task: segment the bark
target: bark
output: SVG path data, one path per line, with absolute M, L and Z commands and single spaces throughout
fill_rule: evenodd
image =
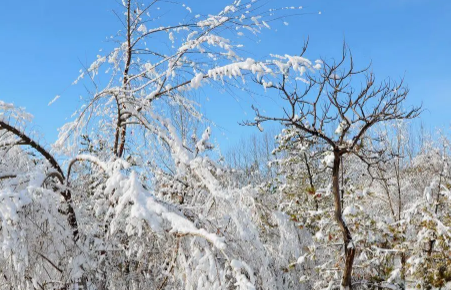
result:
M 124 70 L 123 85 L 124 90 L 130 86 L 129 81 L 129 73 L 132 57 L 132 45 L 131 41 L 132 35 L 131 10 L 131 0 L 128 0 L 127 3 L 127 52 L 125 68 Z M 123 156 L 126 136 L 126 125 L 121 123 L 119 126 L 120 132 L 120 142 L 117 154 L 118 158 Z M 120 122 L 122 122 L 122 116 L 120 116 Z M 125 109 L 125 104 L 124 107 Z
M 118 113 L 117 120 L 115 136 L 114 146 L 113 150 L 117 157 L 122 157 L 124 152 L 126 137 L 126 133 L 127 129 L 124 123 L 126 121 L 123 113 L 122 109 L 126 109 L 125 108 L 124 100 L 128 97 L 125 92 L 123 96 L 119 95 L 116 99 Z M 124 68 L 122 88 L 125 90 L 130 86 L 129 81 L 129 74 L 132 57 L 132 31 L 131 6 L 131 0 L 127 0 L 127 46 L 125 66 Z
M 343 218 L 342 211 L 340 191 L 339 181 L 339 177 L 341 156 L 338 149 L 334 150 L 334 162 L 332 171 L 333 193 L 334 197 L 335 217 L 336 221 L 338 224 L 342 233 L 344 245 L 345 257 L 345 262 L 341 285 L 344 289 L 352 289 L 352 283 L 351 279 L 352 275 L 352 269 L 354 260 L 355 252 L 355 248 L 350 231 Z
M 403 253 L 401 253 L 401 279 L 403 282 L 402 288 L 400 289 L 405 289 L 406 279 L 406 269 L 405 271 L 406 263 L 406 255 L 403 251 Z
M 304 161 L 307 169 L 309 182 L 310 186 L 310 188 L 313 192 L 314 196 L 315 206 L 316 211 L 318 211 L 319 205 L 318 200 L 316 197 L 316 190 L 314 186 L 313 179 L 313 175 L 311 171 L 307 156 L 305 152 L 304 153 Z

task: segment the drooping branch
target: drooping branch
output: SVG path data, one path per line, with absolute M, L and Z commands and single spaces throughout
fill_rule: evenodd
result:
M 50 164 L 55 171 L 50 172 L 44 180 L 44 184 L 49 178 L 56 177 L 63 186 L 64 182 L 65 176 L 61 168 L 55 158 L 44 148 L 26 134 L 20 130 L 0 119 L 0 129 L 3 129 L 13 134 L 18 137 L 22 141 L 16 144 L 27 145 L 31 147 L 41 154 Z M 72 203 L 72 199 L 70 190 L 67 189 L 63 190 L 59 190 L 67 205 L 67 214 L 68 222 L 72 229 L 73 233 L 74 241 L 77 241 L 79 233 L 78 229 L 78 225 L 76 215 Z
M 66 185 L 69 185 L 72 168 L 77 162 L 88 162 L 92 163 L 96 165 L 105 172 L 107 171 L 106 165 L 102 162 L 96 158 L 92 157 L 94 156 L 84 155 L 79 155 L 70 161 L 68 167 L 66 182 Z
M 58 163 L 55 159 L 49 152 L 36 142 L 24 133 L 18 129 L 8 124 L 2 120 L 0 120 L 0 129 L 4 129 L 12 133 L 22 140 L 23 141 L 17 144 L 24 145 L 28 145 L 30 146 L 37 151 L 49 162 L 52 167 L 59 172 L 64 179 L 64 174 Z

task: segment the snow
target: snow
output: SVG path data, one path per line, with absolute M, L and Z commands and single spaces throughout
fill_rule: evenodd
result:
M 111 165 L 117 164 L 117 163 L 118 162 L 122 162 L 122 160 L 120 160 L 116 161 L 116 163 L 107 164 L 99 159 L 98 157 L 92 155 L 84 154 L 79 154 L 81 155 L 77 155 L 74 159 L 71 160 L 85 160 L 93 163 L 101 167 L 102 170 L 106 172 L 110 172 L 110 173 L 118 166 L 111 168 Z M 129 166 L 124 166 L 127 167 Z
M 203 133 L 201 138 L 196 144 L 196 148 L 198 151 L 199 152 L 203 152 L 211 146 L 208 142 L 208 141 L 210 137 L 211 131 L 210 127 L 207 127 L 205 131 Z
M 304 264 L 307 256 L 307 254 L 303 254 L 305 255 L 301 256 L 298 258 L 296 263 L 299 264 Z
M 106 57 L 104 56 L 97 55 L 97 60 L 93 62 L 90 66 L 87 71 L 91 73 L 92 73 L 93 77 L 94 76 L 98 74 L 98 70 L 101 65 L 105 62 L 106 62 Z
M 246 70 L 250 71 L 254 74 L 260 75 L 264 73 L 270 73 L 271 70 L 261 63 L 259 63 L 254 60 L 249 58 L 242 62 L 238 62 L 231 64 L 215 68 L 208 70 L 208 76 L 213 79 L 217 81 L 218 77 L 222 78 L 225 76 L 229 77 L 229 78 L 238 76 L 242 76 L 241 70 Z
M 335 158 L 334 155 L 334 153 L 329 151 L 324 154 L 323 163 L 328 167 L 333 167 Z
M 401 270 L 400 268 L 396 268 L 398 269 L 394 269 L 390 274 L 390 276 L 387 280 L 388 283 L 392 283 L 399 279 L 401 276 Z M 397 289 L 397 287 L 394 288 Z
M 237 260 L 231 260 L 231 265 L 235 273 L 237 280 L 237 281 L 234 286 L 238 286 L 238 289 L 243 290 L 254 290 L 256 289 L 254 285 L 255 281 L 255 279 L 252 272 L 250 268 L 245 262 Z M 241 269 L 247 270 L 246 271 L 250 277 L 250 279 L 248 279 L 243 273 L 242 275 Z
M 143 34 L 147 33 L 147 29 L 145 25 L 143 24 L 142 24 L 138 27 L 137 31 L 142 33 Z
M 226 6 L 223 11 L 224 11 L 224 14 L 236 12 L 236 7 L 233 5 L 228 5 L 230 6 Z
M 335 134 L 338 135 L 342 135 L 344 130 L 348 127 L 348 121 L 346 120 L 342 120 L 338 126 L 337 127 L 335 131 Z
M 201 84 L 202 79 L 203 81 L 204 75 L 203 73 L 200 73 L 196 74 L 194 78 L 191 81 L 191 87 L 194 89 L 200 88 Z
M 219 15 L 217 16 L 212 16 L 204 20 L 202 20 L 198 22 L 197 23 L 198 26 L 204 28 L 202 27 L 207 27 L 212 28 L 218 26 L 219 26 L 229 20 L 229 18 L 224 16 L 219 16 Z
M 56 95 L 55 98 L 52 99 L 48 104 L 49 107 L 51 105 L 60 98 L 60 95 Z
M 112 234 L 118 229 L 118 217 L 128 204 L 132 204 L 130 211 L 130 217 L 128 221 L 127 232 L 131 236 L 137 230 L 140 237 L 143 231 L 143 226 L 142 221 L 146 221 L 150 228 L 157 232 L 163 232 L 163 227 L 162 223 L 164 219 L 169 222 L 171 226 L 170 233 L 184 234 L 203 237 L 220 250 L 224 250 L 226 246 L 224 239 L 214 234 L 208 232 L 203 229 L 196 228 L 192 222 L 178 214 L 170 211 L 156 200 L 151 194 L 144 189 L 138 179 L 138 176 L 134 170 L 128 179 L 119 172 L 115 171 L 112 175 L 107 183 L 107 191 L 112 191 L 115 187 L 124 193 L 119 197 L 115 211 L 116 216 L 113 220 L 110 230 Z
M 315 237 L 318 241 L 320 241 L 324 239 L 324 235 L 321 231 L 317 231 L 319 232 L 316 232 Z
M 349 205 L 351 206 L 347 206 L 343 211 L 343 215 L 357 215 L 358 211 L 358 209 L 353 205 Z
M 424 197 L 426 198 L 427 202 L 431 203 L 433 202 L 432 197 L 432 191 L 431 187 L 427 186 L 424 190 Z
M 17 120 L 18 123 L 29 122 L 33 119 L 33 115 L 27 112 L 26 112 L 24 108 L 14 106 L 14 104 L 5 102 L 0 100 L 0 120 L 4 121 L 8 123 L 12 120 Z

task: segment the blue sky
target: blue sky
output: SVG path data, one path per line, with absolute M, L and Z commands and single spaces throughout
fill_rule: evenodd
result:
M 263 32 L 260 42 L 246 47 L 256 58 L 267 56 L 270 52 L 281 54 L 298 54 L 306 38 L 310 39 L 307 57 L 312 58 L 339 56 L 344 39 L 349 44 L 357 65 L 362 67 L 372 61 L 375 74 L 379 80 L 389 77 L 397 78 L 404 77 L 410 89 L 408 104 L 417 105 L 423 103 L 425 110 L 421 118 L 428 128 L 442 127 L 448 129 L 450 124 L 451 93 L 449 87 L 451 80 L 451 0 L 380 0 L 374 1 L 352 0 L 285 0 L 270 2 L 269 7 L 288 5 L 303 6 L 306 15 L 286 19 L 290 26 Z M 43 134 L 42 142 L 50 144 L 57 138 L 57 130 L 80 104 L 79 95 L 86 94 L 82 86 L 71 86 L 81 67 L 80 63 L 89 63 L 93 61 L 101 48 L 107 46 L 105 39 L 120 29 L 120 23 L 111 11 L 119 7 L 114 0 L 79 0 L 75 1 L 39 0 L 27 0 L 19 2 L 3 1 L 0 5 L 0 99 L 24 107 L 35 116 L 33 128 Z M 255 129 L 240 127 L 237 122 L 252 117 L 250 106 L 253 102 L 267 102 L 243 97 L 238 102 L 226 94 L 209 95 L 209 101 L 204 104 L 205 112 L 220 128 L 216 129 L 218 140 L 226 147 L 235 143 L 239 138 Z M 192 9 L 194 14 L 216 13 L 231 1 L 191 1 L 185 1 Z M 46 106 L 57 95 L 61 95 L 60 99 L 51 106 Z

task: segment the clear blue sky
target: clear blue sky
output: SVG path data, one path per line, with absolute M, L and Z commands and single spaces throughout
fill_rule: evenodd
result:
M 409 104 L 423 104 L 426 110 L 421 117 L 428 128 L 440 127 L 448 129 L 451 122 L 451 93 L 449 88 L 451 81 L 451 0 L 376 0 L 372 1 L 356 0 L 285 0 L 268 4 L 273 7 L 287 4 L 304 7 L 304 11 L 312 14 L 286 19 L 291 24 L 283 29 L 267 31 L 263 34 L 261 42 L 247 47 L 257 58 L 266 56 L 271 52 L 281 54 L 298 54 L 306 37 L 311 38 L 307 57 L 312 59 L 339 55 L 344 38 L 352 50 L 357 65 L 365 66 L 369 61 L 373 61 L 373 69 L 379 80 L 390 76 L 394 78 L 404 77 L 411 90 Z M 85 94 L 82 86 L 70 86 L 81 67 L 80 62 L 91 63 L 100 49 L 106 46 L 105 39 L 119 30 L 121 25 L 112 12 L 118 6 L 114 0 L 82 0 L 72 1 L 50 0 L 24 0 L 19 3 L 15 1 L 1 1 L 0 10 L 0 99 L 24 107 L 35 116 L 33 127 L 43 134 L 47 144 L 52 143 L 57 138 L 57 130 L 80 104 L 78 95 Z M 243 135 L 254 130 L 238 127 L 237 122 L 253 116 L 250 107 L 252 100 L 244 98 L 237 102 L 227 95 L 209 96 L 210 101 L 205 104 L 205 111 L 222 129 L 216 131 L 227 136 L 218 138 L 225 147 L 235 142 Z M 210 1 L 192 0 L 185 3 L 192 8 L 194 14 L 217 13 L 219 9 L 232 1 Z M 62 96 L 53 106 L 46 106 L 57 94 Z

